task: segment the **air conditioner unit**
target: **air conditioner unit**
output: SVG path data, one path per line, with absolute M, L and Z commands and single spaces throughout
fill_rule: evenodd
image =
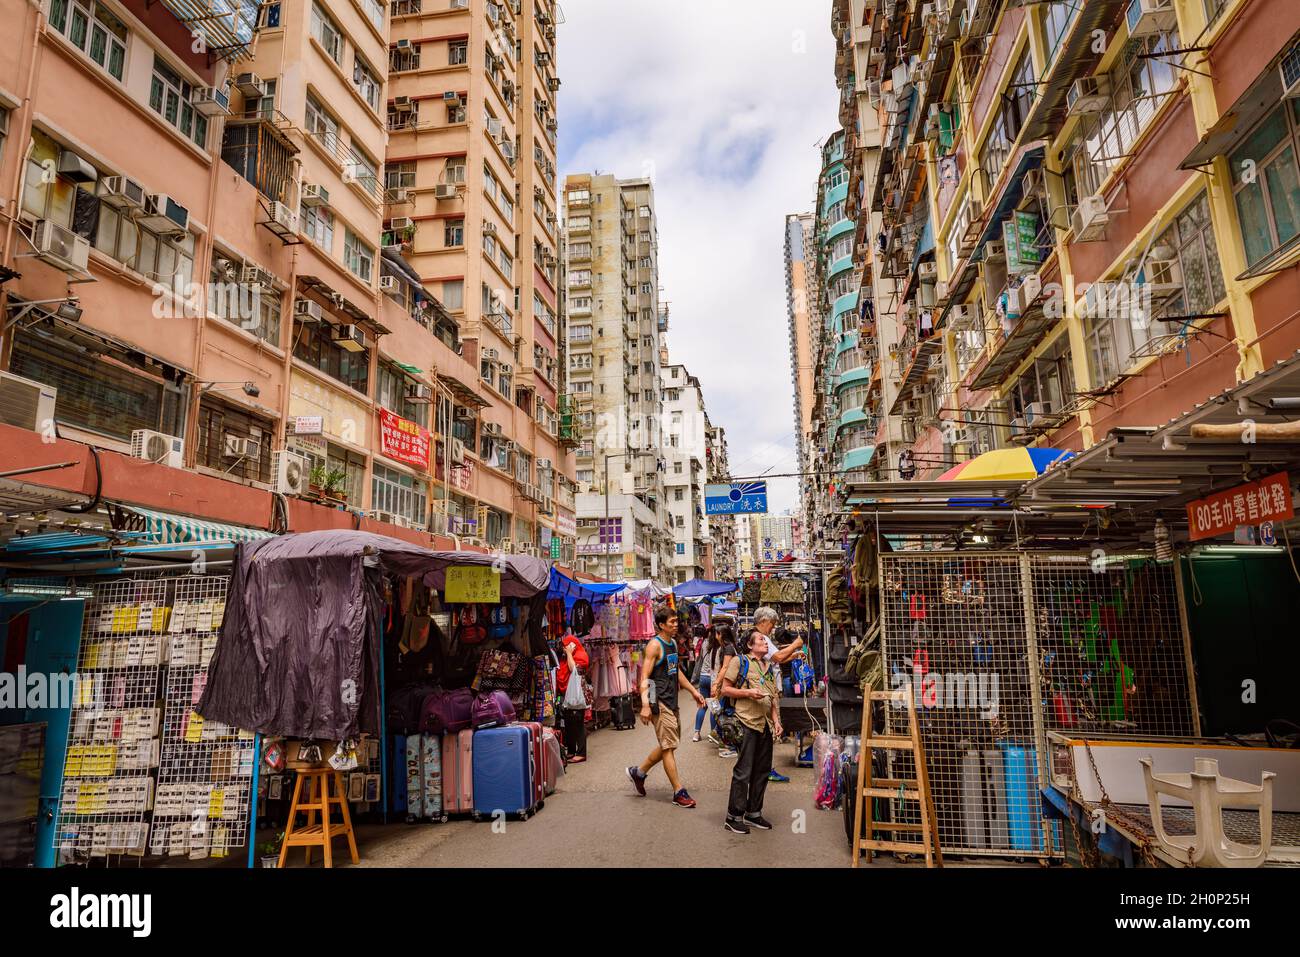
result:
M 503 138 L 499 144 L 504 155 L 509 163 L 514 164 L 516 157 L 514 143 L 509 138 Z
M 455 108 L 462 106 L 462 100 L 459 93 L 455 91 L 446 91 L 443 95 L 443 99 L 445 104 L 450 107 Z
M 411 97 L 408 95 L 394 97 L 391 103 L 394 111 L 398 113 L 409 113 L 413 109 Z
M 458 193 L 457 188 L 454 184 L 440 184 L 435 186 L 434 195 L 435 193 L 435 199 L 439 201 L 455 199 Z
M 194 91 L 190 101 L 196 111 L 208 117 L 229 115 L 229 96 L 225 90 L 217 87 L 202 87 Z
M 131 455 L 136 458 L 175 468 L 183 468 L 184 448 L 184 439 L 151 430 L 136 430 L 132 432 Z
M 461 439 L 453 438 L 451 442 L 452 453 L 451 460 L 453 464 L 461 465 L 465 464 L 466 450 L 465 444 Z
M 901 415 L 909 417 L 914 417 L 920 415 L 920 401 L 913 399 L 903 400 L 901 407 Z
M 899 94 L 911 87 L 912 71 L 907 63 L 900 63 L 894 67 L 891 73 L 892 89 L 895 94 Z
M 33 232 L 32 241 L 39 259 L 65 272 L 84 272 L 87 266 L 90 248 L 89 241 L 61 225 L 48 220 L 43 220 L 36 223 Z
M 1279 66 L 1284 98 L 1300 98 L 1300 42 L 1291 48 L 1281 60 Z
M 493 436 L 500 436 L 502 432 L 502 426 L 496 423 L 484 422 L 482 427 L 484 435 Z
M 399 51 L 406 51 L 411 49 L 411 41 L 407 38 L 402 38 L 394 41 L 393 47 Z
M 1052 414 L 1052 403 L 1045 401 L 1027 403 L 1025 407 L 1025 422 L 1030 425 L 1038 418 Z
M 301 199 L 302 205 L 312 207 L 328 207 L 330 200 L 328 192 L 326 188 L 317 184 L 303 183 L 301 190 Z
M 389 205 L 406 204 L 410 199 L 410 188 L 401 187 L 389 189 Z
M 515 94 L 515 85 L 513 81 L 504 78 L 501 83 L 503 96 L 508 99 L 512 98 Z
M 145 206 L 146 194 L 144 188 L 140 183 L 124 176 L 111 176 L 100 180 L 97 189 L 97 195 L 104 203 L 119 209 L 141 209 Z
M 548 80 L 548 90 L 553 93 L 559 90 L 561 83 L 560 79 L 558 78 L 552 78 Z
M 1042 280 L 1038 274 L 1034 273 L 1025 276 L 1019 288 L 1022 303 L 1026 308 L 1038 300 L 1042 291 Z
M 1110 78 L 1106 74 L 1079 78 L 1073 82 L 1066 95 L 1067 113 L 1071 116 L 1099 113 L 1105 110 L 1110 100 Z
M 240 283 L 266 290 L 274 289 L 274 275 L 259 265 L 244 263 L 239 271 Z
M 498 119 L 492 117 L 488 117 L 486 123 L 488 135 L 498 140 L 502 134 L 503 128 L 502 122 Z
M 1005 249 L 1004 242 L 1000 240 L 989 240 L 984 247 L 984 262 L 999 262 L 1005 259 Z
M 399 291 L 400 285 L 399 281 L 396 276 L 384 275 L 379 277 L 379 288 L 382 293 L 395 293 Z
M 363 352 L 367 346 L 365 332 L 360 326 L 353 324 L 345 324 L 334 327 L 331 340 L 342 349 L 352 352 Z
M 976 312 L 975 307 L 969 304 L 959 304 L 953 306 L 949 312 L 947 323 L 948 327 L 957 332 L 968 331 L 975 326 Z
M 57 388 L 4 372 L 0 372 L 0 422 L 11 426 L 47 434 L 50 423 L 54 422 L 57 397 Z
M 276 492 L 287 495 L 302 495 L 309 489 L 309 469 L 306 457 L 284 449 L 273 452 L 273 472 Z
M 495 224 L 488 221 L 483 221 L 482 227 L 484 234 L 490 235 L 494 235 L 497 231 Z
M 239 459 L 246 458 L 255 459 L 260 456 L 260 444 L 258 440 L 227 433 L 224 436 L 223 457 Z
M 539 458 L 536 462 L 537 467 L 542 470 L 545 471 L 551 470 L 553 465 L 552 460 L 544 458 Z
M 389 222 L 388 229 L 392 231 L 401 231 L 406 230 L 414 226 L 414 221 L 409 217 L 393 217 Z
M 188 231 L 189 211 L 165 193 L 146 195 L 144 206 L 144 214 L 139 220 L 140 224 L 156 231 Z
M 546 26 L 544 29 L 544 34 L 547 40 L 552 41 L 556 40 L 556 29 L 552 26 Z
M 60 151 L 56 169 L 60 177 L 77 182 L 87 183 L 96 181 L 99 176 L 98 170 L 89 162 L 71 150 L 64 149 Z
M 1021 184 L 1023 196 L 1027 198 L 1040 195 L 1045 195 L 1045 180 L 1043 170 L 1035 168 L 1028 171 L 1024 174 Z
M 235 76 L 233 86 L 247 98 L 258 98 L 268 95 L 264 81 L 254 73 L 242 73 Z
M 324 317 L 321 305 L 313 300 L 303 298 L 295 300 L 294 309 L 294 314 L 296 318 L 317 322 L 322 321 Z
M 1149 291 L 1153 298 L 1162 299 L 1176 294 L 1183 289 L 1183 280 L 1180 263 L 1176 260 L 1147 260 L 1142 267 L 1143 280 L 1141 286 L 1143 292 Z
M 933 283 L 937 282 L 937 263 L 933 261 L 928 261 L 919 264 L 918 269 L 918 277 L 920 282 L 925 283 Z
M 554 133 L 558 131 L 558 121 L 555 119 L 549 119 L 546 124 L 548 131 Z
M 499 353 L 497 349 L 492 347 L 487 347 L 482 350 L 482 357 L 491 362 L 497 361 L 499 357 Z
M 500 366 L 500 374 L 503 376 L 509 376 L 513 374 L 513 365 L 506 363 L 502 363 Z
M 1018 319 L 1024 312 L 1026 305 L 1025 297 L 1021 288 L 1017 287 L 1006 290 L 1006 300 L 1005 311 L 1008 318 L 1013 319 Z
M 507 452 L 512 452 L 516 450 L 516 443 L 512 440 L 508 439 L 504 439 L 498 443 L 501 449 Z
M 273 221 L 285 229 L 297 233 L 299 220 L 298 213 L 285 203 L 273 200 L 270 204 L 270 214 Z
M 473 421 L 474 415 L 472 410 L 463 406 L 454 407 L 453 418 L 459 421 Z
M 1130 37 L 1135 38 L 1152 36 L 1177 30 L 1177 19 L 1173 0 L 1132 0 L 1127 10 L 1126 19 Z
M 1095 194 L 1081 199 L 1072 219 L 1072 227 L 1075 242 L 1092 242 L 1104 238 L 1105 229 L 1109 222 L 1109 215 L 1104 197 Z
M 431 404 L 433 401 L 433 391 L 430 385 L 420 383 L 413 383 L 408 386 L 405 395 L 406 400 L 411 403 L 420 404 Z

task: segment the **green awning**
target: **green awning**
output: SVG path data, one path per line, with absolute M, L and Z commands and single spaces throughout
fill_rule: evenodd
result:
M 423 370 L 416 366 L 401 362 L 394 362 L 394 364 L 405 371 L 414 375 L 419 375 L 423 374 Z
M 134 516 L 140 521 L 131 523 L 134 527 L 128 530 L 145 532 L 146 541 L 162 544 L 232 542 L 247 542 L 273 537 L 273 533 L 264 530 L 238 525 L 220 523 L 134 506 L 125 505 L 122 509 Z

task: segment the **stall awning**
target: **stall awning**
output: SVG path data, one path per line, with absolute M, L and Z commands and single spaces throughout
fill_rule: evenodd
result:
M 88 496 L 21 481 L 16 479 L 0 478 L 0 516 L 22 514 L 62 509 L 71 506 L 82 506 L 90 501 Z
M 571 607 L 576 600 L 583 599 L 594 605 L 605 601 L 609 596 L 624 590 L 628 585 L 622 582 L 610 583 L 580 582 L 552 568 L 550 572 L 550 584 L 547 599 L 563 599 L 567 608 Z
M 702 579 L 692 579 L 674 587 L 673 592 L 676 597 L 682 598 L 711 597 L 729 594 L 737 590 L 736 583 L 714 581 Z
M 143 540 L 157 544 L 245 542 L 274 537 L 272 532 L 244 526 L 213 522 L 186 516 L 134 506 L 122 506 L 122 511 L 133 517 L 128 519 L 128 524 L 134 526 L 131 530 L 144 532 Z

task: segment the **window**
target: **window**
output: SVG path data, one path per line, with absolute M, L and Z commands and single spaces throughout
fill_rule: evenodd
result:
M 443 282 L 441 292 L 443 306 L 450 311 L 459 311 L 464 309 L 464 280 L 450 280 Z
M 58 422 L 127 441 L 135 429 L 151 429 L 174 435 L 182 434 L 183 407 L 181 390 L 166 385 L 128 355 L 117 358 L 93 355 L 68 341 L 57 331 L 41 325 L 14 331 L 10 370 L 13 374 L 56 387 L 59 397 L 55 415 Z
M 1173 250 L 1179 266 L 1183 287 L 1181 292 L 1156 309 L 1157 315 L 1179 316 L 1206 314 L 1227 296 L 1219 256 L 1211 222 L 1207 196 L 1203 193 L 1178 215 L 1172 225 L 1156 240 L 1155 247 L 1168 247 Z M 1296 203 L 1299 198 L 1293 191 L 1291 202 Z
M 680 460 L 674 463 L 674 474 L 680 475 L 683 474 L 683 464 Z
M 345 265 L 355 275 L 368 283 L 371 278 L 374 260 L 374 250 L 352 233 L 351 229 L 345 229 L 344 258 Z
M 592 327 L 589 323 L 584 325 L 571 325 L 569 330 L 571 342 L 589 342 L 592 338 Z
M 358 54 L 354 52 L 354 59 L 353 82 L 363 99 L 377 112 L 379 108 L 380 94 L 382 82 L 366 61 Z
M 384 5 L 378 0 L 358 0 L 359 5 L 366 16 L 377 30 L 383 34 L 385 27 L 385 20 Z
M 597 518 L 598 541 L 604 551 L 616 551 L 617 549 L 608 546 L 616 546 L 621 547 L 623 539 L 623 520 L 620 516 L 613 518 Z
M 464 104 L 462 95 L 462 103 L 459 105 L 447 105 L 447 124 L 458 124 L 467 122 L 466 106 Z
M 429 405 L 425 403 L 413 402 L 407 398 L 407 393 L 418 383 L 396 366 L 387 362 L 381 362 L 378 367 L 376 386 L 376 403 L 408 420 L 428 429 L 429 422 Z
M 368 156 L 355 142 L 351 149 L 351 165 L 350 176 L 369 193 L 377 198 L 379 194 L 378 163 Z
M 332 154 L 337 154 L 340 146 L 339 127 L 338 121 L 309 93 L 306 98 L 305 121 L 306 131 L 312 135 L 325 146 L 326 150 Z
M 99 66 L 120 82 L 123 78 L 128 30 L 103 4 L 85 2 L 81 0 L 50 0 L 49 23 Z
M 676 553 L 678 555 L 684 555 L 686 548 L 685 543 L 675 543 Z
M 399 49 L 395 46 L 390 48 L 390 73 L 404 72 L 418 70 L 420 65 L 420 49 L 418 43 L 411 45 L 404 49 Z
M 332 213 L 322 207 L 315 207 L 303 205 L 300 209 L 300 225 L 302 232 L 323 249 L 328 252 L 332 252 L 334 228 L 334 217 Z
M 1298 132 L 1300 128 L 1300 100 L 1290 99 L 1272 113 L 1231 156 L 1229 165 L 1233 171 L 1235 198 L 1248 263 L 1253 266 L 1300 234 L 1300 165 L 1297 160 Z M 1248 184 L 1239 172 L 1253 162 L 1256 174 Z
M 444 234 L 444 247 L 459 247 L 464 245 L 464 219 L 450 219 L 445 221 Z
M 832 225 L 846 218 L 846 202 L 842 200 L 832 205 L 828 210 L 824 218 L 825 222 Z
M 406 473 L 381 465 L 377 462 L 373 465 L 371 509 L 388 512 L 400 516 L 419 527 L 427 525 L 427 490 L 424 482 Z
M 199 446 L 196 459 L 198 465 L 238 478 L 269 484 L 271 477 L 272 444 L 275 430 L 273 424 L 249 413 L 205 395 L 199 410 Z M 246 440 L 256 448 L 246 446 L 241 454 L 228 454 L 227 437 Z
M 586 189 L 579 189 L 577 190 L 570 190 L 567 194 L 567 202 L 571 204 L 578 204 L 576 203 L 586 204 L 590 202 L 590 192 Z
M 463 65 L 467 64 L 468 56 L 468 40 L 456 40 L 448 42 L 448 65 Z
M 854 234 L 848 233 L 837 240 L 832 248 L 831 254 L 829 258 L 833 262 L 842 258 L 852 255 L 854 244 Z
M 1055 59 L 1058 48 L 1068 31 L 1081 5 L 1074 0 L 1054 0 L 1048 4 L 1044 17 L 1047 62 L 1051 64 Z
M 336 64 L 342 65 L 343 47 L 343 36 L 341 31 L 330 17 L 321 7 L 319 3 L 312 3 L 311 30 L 312 35 L 320 44 Z
M 206 147 L 207 119 L 195 111 L 190 101 L 193 88 L 155 54 L 150 93 L 150 106 L 170 124 L 201 147 Z
M 569 287 L 574 287 L 591 286 L 591 270 L 574 270 L 569 272 Z
M 569 221 L 569 231 L 590 230 L 590 216 L 581 216 L 579 217 L 571 217 Z
M 308 365 L 361 393 L 368 393 L 369 348 L 357 353 L 345 350 L 332 341 L 333 325 L 328 322 L 314 323 L 295 323 L 294 334 L 294 356 Z
M 416 183 L 416 164 L 412 162 L 402 162 L 400 163 L 390 163 L 385 165 L 385 185 L 387 189 L 413 188 Z
M 465 183 L 466 167 L 466 160 L 464 156 L 448 158 L 445 162 L 442 177 L 443 184 L 461 184 Z
M 207 312 L 232 323 L 274 345 L 279 345 L 281 314 L 281 297 L 279 292 L 266 290 L 235 282 L 214 263 L 211 272 Z
M 988 175 L 990 184 L 996 181 L 1027 119 L 1036 96 L 1036 79 L 1029 48 L 1027 44 L 1013 71 L 1008 86 L 1001 96 L 995 121 L 982 149 L 981 165 Z
M 674 500 L 679 502 L 684 500 L 684 490 L 680 488 L 674 489 Z
M 684 516 L 679 515 L 675 517 L 675 524 L 677 528 L 681 528 L 685 527 L 685 520 Z

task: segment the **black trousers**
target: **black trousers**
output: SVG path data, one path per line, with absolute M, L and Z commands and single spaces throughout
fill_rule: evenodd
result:
M 570 756 L 578 755 L 586 757 L 586 744 L 585 709 L 575 710 L 563 709 L 564 733 L 564 744 Z
M 773 756 L 773 739 L 770 727 L 760 733 L 746 726 L 733 773 L 728 806 L 729 817 L 738 818 L 746 814 L 757 815 L 761 814 L 769 774 L 772 768 Z

